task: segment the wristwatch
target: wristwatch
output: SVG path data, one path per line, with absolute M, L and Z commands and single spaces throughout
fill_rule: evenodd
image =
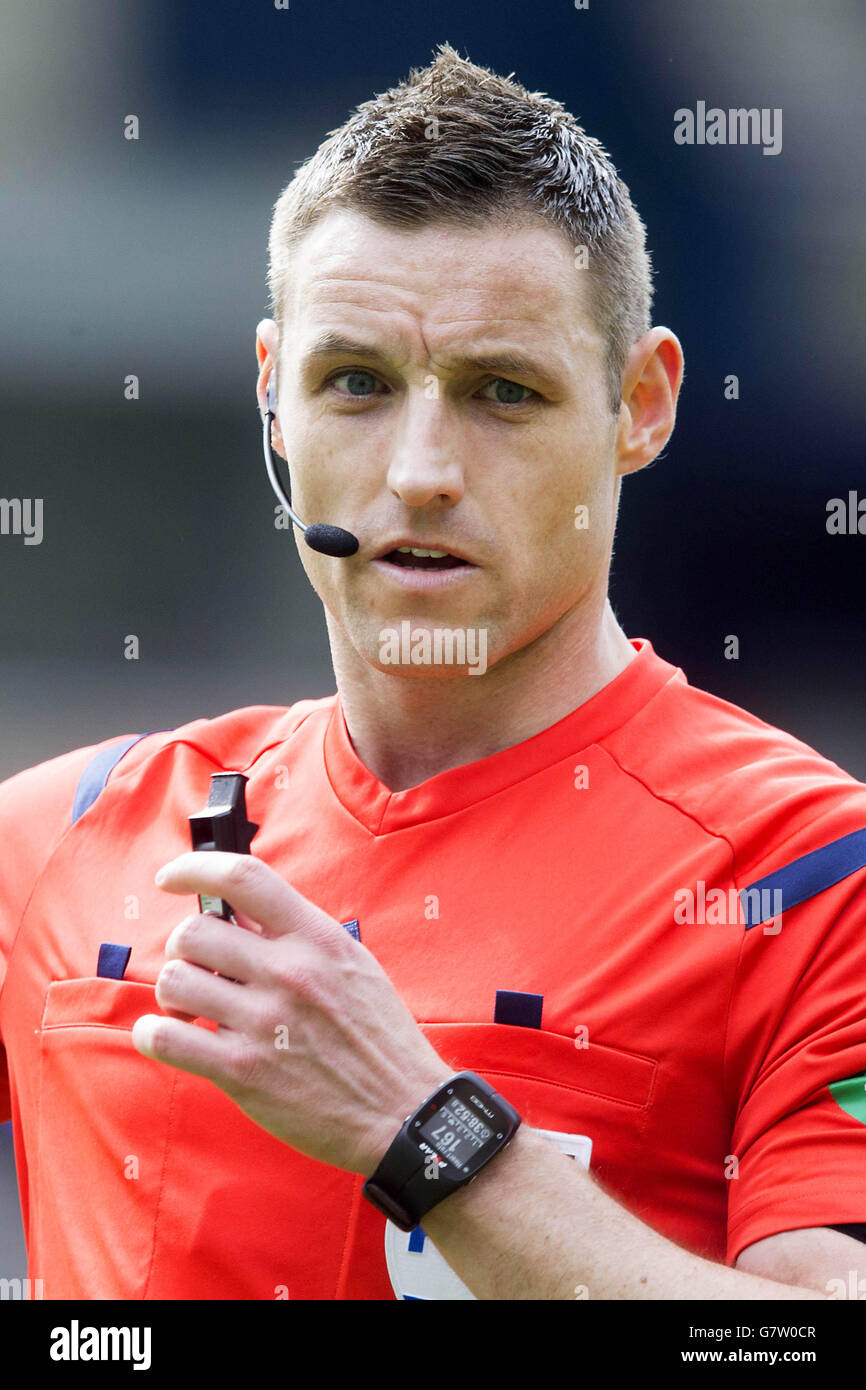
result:
M 407 1118 L 372 1176 L 365 1181 L 362 1191 L 367 1199 L 403 1231 L 411 1231 L 432 1207 L 475 1178 L 480 1170 L 508 1144 L 522 1121 L 517 1111 L 482 1078 L 469 1070 L 455 1074 Z

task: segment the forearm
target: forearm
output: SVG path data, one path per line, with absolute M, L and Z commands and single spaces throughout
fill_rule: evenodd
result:
M 659 1235 L 610 1197 L 578 1164 L 524 1125 L 512 1141 L 469 1185 L 443 1201 L 425 1216 L 422 1227 L 460 1278 L 480 1299 L 505 1300 L 619 1299 L 696 1300 L 822 1299 L 822 1293 L 753 1275 L 701 1258 Z

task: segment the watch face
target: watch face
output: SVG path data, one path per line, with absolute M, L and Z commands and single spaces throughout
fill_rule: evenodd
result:
M 457 1077 L 428 1102 L 413 1124 L 412 1136 L 423 1152 L 461 1179 L 469 1177 L 481 1167 L 486 1160 L 514 1131 L 515 1125 L 510 1115 L 472 1079 Z

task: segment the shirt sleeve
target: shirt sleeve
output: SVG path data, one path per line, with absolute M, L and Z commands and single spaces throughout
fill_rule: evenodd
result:
M 861 868 L 826 890 L 782 913 L 781 920 L 757 924 L 746 931 L 729 1025 L 731 1075 L 738 1080 L 737 1115 L 725 1171 L 729 1181 L 727 1262 L 732 1265 L 742 1250 L 754 1242 L 783 1231 L 866 1221 L 866 871 Z
M 81 774 L 94 755 L 118 742 L 117 736 L 100 743 L 71 751 L 18 773 L 0 783 L 0 1001 L 5 987 L 8 964 L 24 911 L 41 874 L 63 836 L 72 824 L 72 811 L 76 788 Z M 5 1052 L 0 1036 L 0 1124 L 10 1118 L 9 1086 Z

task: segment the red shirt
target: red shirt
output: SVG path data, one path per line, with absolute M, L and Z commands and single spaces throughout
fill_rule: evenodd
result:
M 591 1170 L 611 1194 L 657 1231 L 711 1259 L 732 1261 L 750 1243 L 783 1230 L 866 1220 L 866 829 L 866 787 L 790 735 L 703 691 L 637 638 L 637 656 L 609 685 L 558 723 L 520 744 L 393 794 L 362 765 L 352 748 L 337 695 L 284 708 L 252 707 L 139 739 L 112 767 L 103 791 L 72 821 L 80 775 L 117 738 L 46 761 L 0 785 L 0 1029 L 9 1075 L 0 1066 L 0 1120 L 12 1116 L 31 1280 L 42 1278 L 46 1298 L 360 1299 L 432 1296 L 420 1230 L 396 1254 L 422 1273 L 393 1289 L 385 1256 L 385 1219 L 361 1196 L 362 1177 L 313 1161 L 266 1134 L 211 1083 L 140 1056 L 130 1042 L 133 1020 L 157 1009 L 154 990 L 169 932 L 195 906 L 154 887 L 156 868 L 190 847 L 188 816 L 204 808 L 213 771 L 245 772 L 248 814 L 260 827 L 251 850 L 338 921 L 357 930 L 448 1065 L 485 1075 L 533 1127 L 559 1132 L 572 1153 L 592 1143 Z M 103 942 L 132 947 L 123 979 L 96 973 Z M 746 915 L 737 895 L 757 884 Z

